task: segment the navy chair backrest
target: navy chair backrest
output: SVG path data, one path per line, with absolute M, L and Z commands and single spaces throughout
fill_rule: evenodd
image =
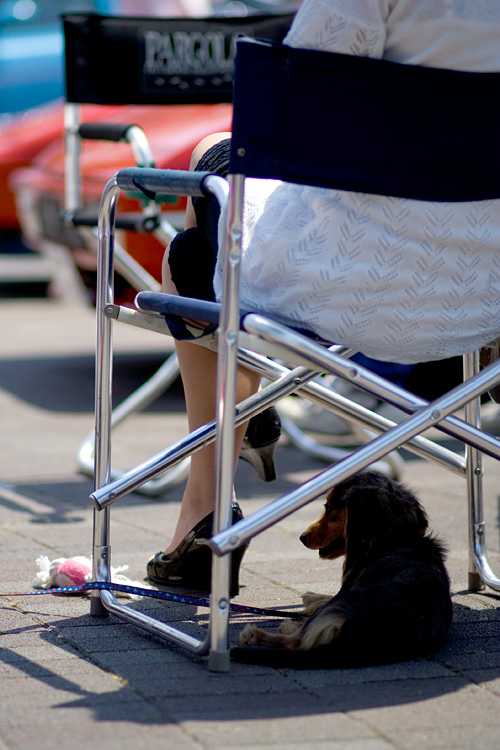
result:
M 65 46 L 66 100 L 73 103 L 118 104 L 159 104 L 216 103 L 231 102 L 232 98 L 235 46 L 236 38 L 242 34 L 252 37 L 256 36 L 278 41 L 284 37 L 293 19 L 293 12 L 250 15 L 246 17 L 176 18 L 142 18 L 116 17 L 77 13 L 63 15 Z
M 474 73 L 405 65 L 382 60 L 312 50 L 296 49 L 277 43 L 240 39 L 237 44 L 234 101 L 234 113 L 230 173 L 342 189 L 426 200 L 463 201 L 500 197 L 500 140 L 499 135 L 500 73 Z

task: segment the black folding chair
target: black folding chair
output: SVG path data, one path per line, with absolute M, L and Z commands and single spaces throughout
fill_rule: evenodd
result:
M 231 18 L 133 18 L 74 13 L 64 15 L 66 104 L 65 109 L 65 207 L 55 239 L 59 241 L 70 238 L 75 245 L 82 244 L 94 253 L 98 205 L 84 205 L 81 181 L 81 150 L 83 140 L 102 140 L 129 144 L 131 148 L 131 163 L 148 168 L 155 168 L 154 153 L 143 130 L 131 122 L 102 122 L 82 121 L 82 104 L 119 105 L 153 105 L 222 104 L 231 102 L 236 37 L 241 34 L 254 35 L 279 40 L 284 36 L 294 16 L 291 12 L 257 14 Z M 183 224 L 183 215 L 173 218 L 173 212 L 160 212 L 160 206 L 169 196 L 148 195 L 133 187 L 128 193 L 141 202 L 141 211 L 117 214 L 115 225 L 117 229 L 156 237 L 160 253 Z M 154 375 L 115 408 L 112 418 L 113 429 L 137 411 L 145 408 L 167 390 L 178 375 L 177 357 L 172 353 Z M 115 240 L 114 269 L 136 290 L 160 291 L 158 280 Z M 157 495 L 184 480 L 190 463 L 187 459 L 140 488 L 143 494 Z M 92 475 L 94 470 L 94 431 L 85 438 L 78 454 L 78 464 L 85 473 Z M 120 476 L 121 470 L 111 468 L 111 476 Z M 165 139 L 170 138 L 166 119 Z
M 113 503 L 184 456 L 216 438 L 217 488 L 213 539 L 209 541 L 213 554 L 210 624 L 206 640 L 200 642 L 164 623 L 152 622 L 119 605 L 109 592 L 101 592 L 102 606 L 197 653 L 210 653 L 209 669 L 224 671 L 229 667 L 228 637 L 229 553 L 292 512 L 325 493 L 331 487 L 401 446 L 466 478 L 470 515 L 470 589 L 479 590 L 484 584 L 500 592 L 500 580 L 493 572 L 487 558 L 481 490 L 483 453 L 500 460 L 500 441 L 479 428 L 479 397 L 500 381 L 500 359 L 480 371 L 478 350 L 465 354 L 464 383 L 430 404 L 351 362 L 349 342 L 330 346 L 259 311 L 240 311 L 239 288 L 244 181 L 248 177 L 279 179 L 302 184 L 434 201 L 476 201 L 500 197 L 500 149 L 495 132 L 500 73 L 476 74 L 416 67 L 246 40 L 238 42 L 231 161 L 228 181 L 206 173 L 123 169 L 107 185 L 101 202 L 99 247 L 101 275 L 97 369 L 96 433 L 98 437 L 96 487 L 92 497 L 95 507 L 95 574 L 102 580 L 109 578 L 109 511 Z M 194 345 L 219 346 L 218 410 L 216 424 L 206 425 L 114 482 L 107 482 L 107 421 L 102 407 L 110 388 L 106 349 L 110 326 L 106 270 L 113 252 L 114 205 L 120 192 L 135 184 L 147 191 L 216 195 L 228 216 L 222 255 L 225 261 L 222 304 L 143 292 L 136 297 L 137 320 L 161 332 L 178 334 L 186 317 L 211 323 Z M 381 434 L 332 467 L 238 523 L 230 527 L 234 426 L 291 392 L 298 392 L 335 413 L 344 414 Z M 321 372 L 333 373 L 410 414 L 399 426 L 342 399 L 312 380 Z M 272 382 L 244 403 L 235 405 L 235 374 L 238 361 L 268 377 Z M 465 456 L 422 437 L 430 425 L 466 444 Z M 297 363 L 294 369 L 285 368 L 266 356 Z M 325 148 L 334 139 L 343 145 L 342 149 Z M 453 415 L 465 406 L 465 420 Z M 366 127 L 365 111 L 375 113 Z M 500 336 L 500 321 L 492 339 Z M 485 342 L 478 333 L 478 348 Z

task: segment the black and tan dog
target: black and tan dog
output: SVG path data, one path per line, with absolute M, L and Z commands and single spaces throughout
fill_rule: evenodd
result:
M 362 472 L 339 484 L 328 494 L 323 515 L 302 534 L 301 541 L 309 548 L 319 550 L 320 558 L 333 559 L 345 554 L 341 588 L 334 597 L 310 593 L 303 595 L 304 613 L 303 619 L 283 621 L 277 634 L 268 633 L 253 625 L 247 625 L 241 635 L 241 647 L 231 650 L 232 658 L 244 662 L 303 668 L 349 667 L 401 661 L 431 652 L 444 643 L 452 616 L 449 580 L 444 564 L 444 546 L 427 531 L 427 516 L 414 494 L 403 486 L 375 472 Z

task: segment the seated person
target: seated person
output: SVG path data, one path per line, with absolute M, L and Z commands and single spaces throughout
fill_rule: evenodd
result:
M 326 339 L 359 349 L 364 355 L 383 360 L 410 363 L 449 358 L 475 349 L 498 335 L 500 199 L 463 203 L 435 203 L 325 189 L 254 178 L 246 182 L 241 294 L 243 307 L 298 321 Z M 500 3 L 457 0 L 304 0 L 284 41 L 291 46 L 386 59 L 400 63 L 472 71 L 500 71 Z M 193 542 L 211 535 L 214 494 L 214 448 L 212 444 L 194 454 L 176 529 L 165 549 L 148 562 L 148 576 L 155 583 L 203 589 L 210 588 L 210 550 Z M 218 298 L 221 292 L 221 268 L 217 261 L 218 210 L 213 199 L 196 199 L 187 207 L 185 232 L 172 242 L 165 256 L 163 275 L 164 291 L 209 299 Z M 217 360 L 212 351 L 181 341 L 176 343 L 185 391 L 189 426 L 192 430 L 213 419 Z M 229 133 L 208 137 L 194 150 L 191 167 L 226 173 Z M 238 370 L 237 402 L 257 391 L 261 377 L 245 369 Z M 238 570 L 244 550 L 233 553 L 231 594 L 238 591 Z M 254 441 L 254 451 L 276 439 L 274 420 L 270 419 L 271 434 Z M 245 435 L 245 424 L 235 431 L 236 458 Z M 238 504 L 233 502 L 233 522 L 242 517 Z

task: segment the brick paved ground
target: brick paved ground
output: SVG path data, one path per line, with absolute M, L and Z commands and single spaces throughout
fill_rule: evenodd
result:
M 435 529 L 448 544 L 455 617 L 449 644 L 431 658 L 367 669 L 323 671 L 280 670 L 234 664 L 229 675 L 209 673 L 204 662 L 111 616 L 103 619 L 91 618 L 86 597 L 0 598 L 0 750 L 83 749 L 99 741 L 106 750 L 162 746 L 183 749 L 219 747 L 274 750 L 299 748 L 365 750 L 497 747 L 500 730 L 500 598 L 494 593 L 467 593 L 467 521 L 463 479 L 413 459 L 406 464 L 404 480 L 419 492 Z M 0 467 L 1 593 L 30 590 L 39 554 L 55 557 L 90 554 L 92 513 L 88 498 L 92 481 L 78 472 L 75 458 L 81 442 L 92 427 L 94 313 L 51 301 L 0 301 L 2 344 L 0 351 L 0 409 L 2 432 Z M 299 543 L 298 535 L 318 512 L 319 500 L 254 540 L 244 560 L 238 602 L 261 606 L 297 606 L 300 593 L 310 589 L 334 593 L 339 581 L 340 564 L 323 562 Z M 178 511 L 179 487 L 157 500 L 132 495 L 112 508 L 113 564 L 127 564 L 129 577 L 142 580 L 147 557 L 162 547 Z M 124 468 L 161 447 L 185 428 L 181 391 L 175 386 L 157 408 L 137 417 L 117 438 L 116 462 Z M 311 474 L 320 464 L 284 443 L 277 458 L 279 480 L 271 485 L 262 484 L 244 463 L 238 470 L 238 494 L 246 514 Z M 141 332 L 117 329 L 116 391 L 121 395 L 135 386 L 144 368 L 153 369 L 169 344 Z M 189 633 L 202 633 L 206 623 L 206 609 L 142 599 L 129 605 L 181 624 Z M 485 498 L 491 564 L 500 570 L 498 513 L 500 469 L 487 462 Z M 232 619 L 231 638 L 235 641 L 244 622 L 261 617 L 237 615 Z

